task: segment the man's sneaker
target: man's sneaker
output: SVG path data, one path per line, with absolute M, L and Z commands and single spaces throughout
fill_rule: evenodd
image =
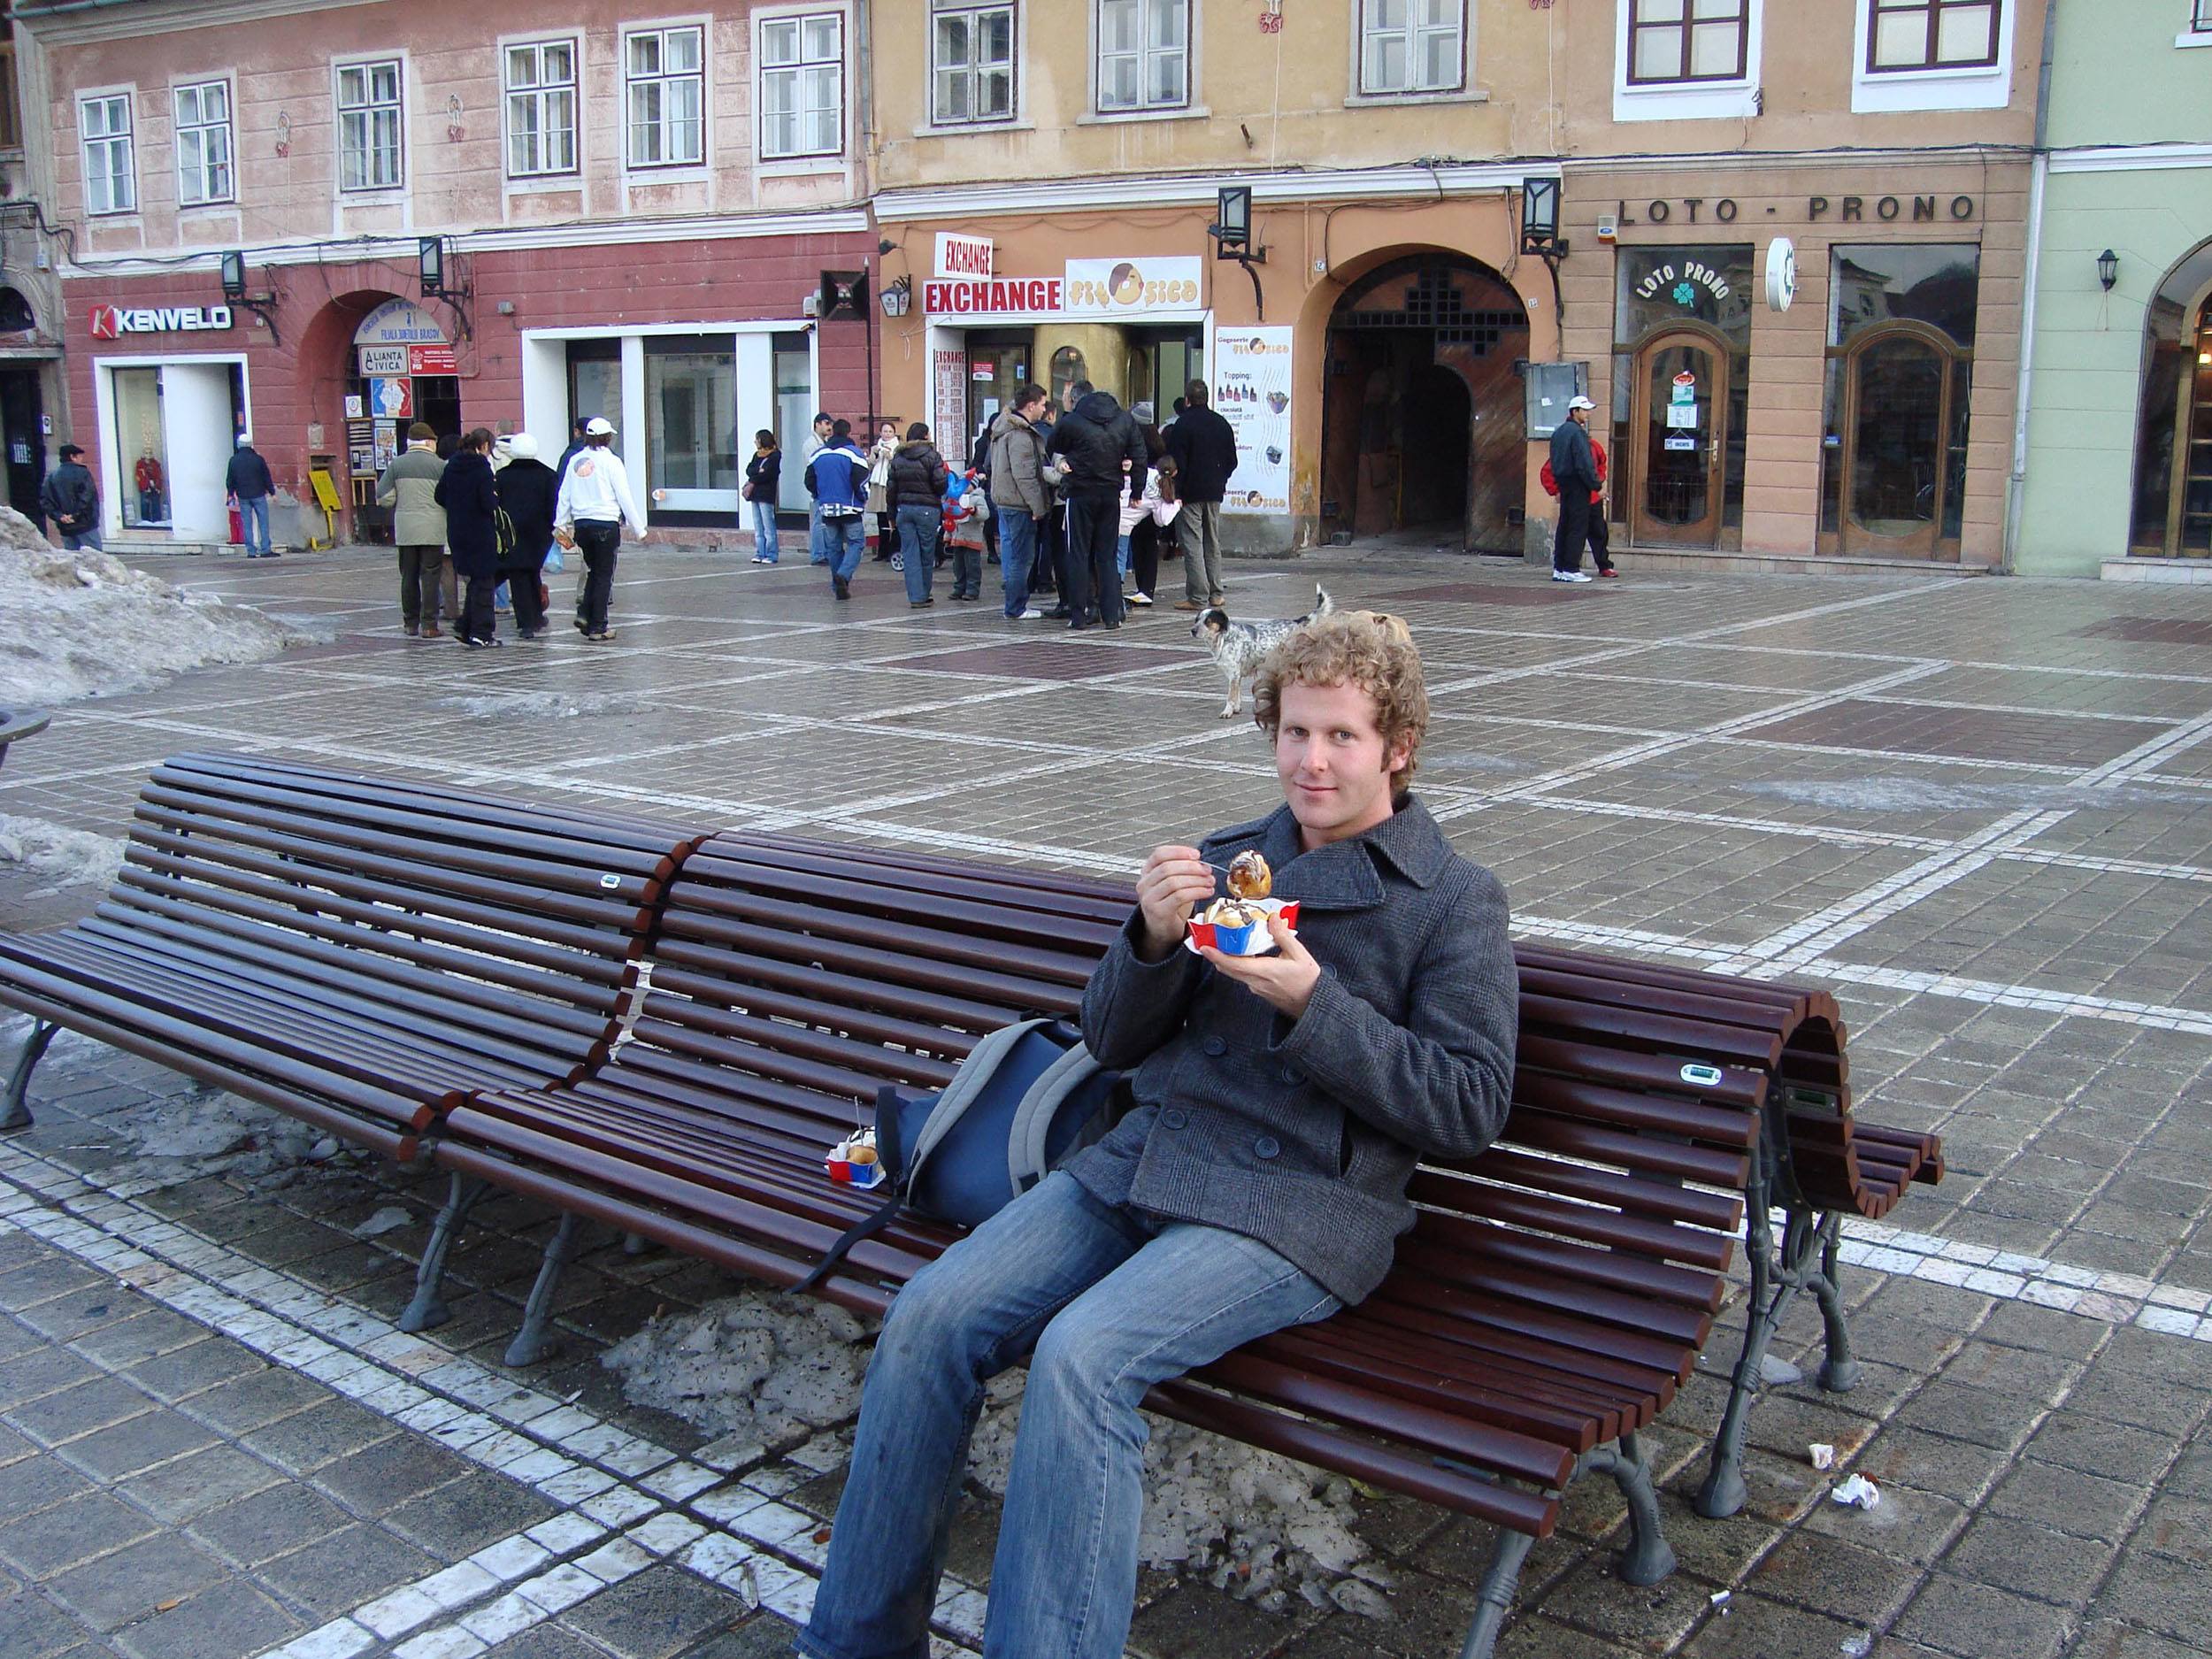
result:
M 588 641 L 595 643 L 611 643 L 615 638 L 615 630 L 609 628 L 596 633 L 588 634 L 585 636 Z
M 419 637 L 420 633 L 419 623 L 408 623 L 403 626 L 406 637 L 413 638 Z
M 754 565 L 772 565 L 778 563 L 777 559 L 772 558 L 764 555 L 754 555 L 751 561 Z
M 1156 603 L 1152 596 L 1140 591 L 1128 595 L 1127 603 L 1132 605 L 1141 607 L 1149 607 Z
M 1043 619 L 1045 612 L 1032 607 L 1025 610 L 1016 617 L 1009 619 L 1024 620 Z
M 1617 579 L 1619 574 L 1617 569 L 1609 566 L 1599 570 L 1596 573 L 1600 579 Z
M 1594 580 L 1588 573 L 1579 571 L 1565 571 L 1555 569 L 1552 573 L 1552 580 L 1557 582 L 1571 583 L 1586 583 Z

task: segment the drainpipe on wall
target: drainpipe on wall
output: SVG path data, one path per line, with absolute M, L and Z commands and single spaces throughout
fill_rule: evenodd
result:
M 2024 501 L 2043 218 L 2048 165 L 2048 117 L 2058 0 L 2046 0 L 2041 59 L 2039 72 L 2024 277 L 2022 345 L 2017 380 L 2011 468 L 2008 478 L 2006 518 L 2000 569 L 2007 574 L 2016 571 Z

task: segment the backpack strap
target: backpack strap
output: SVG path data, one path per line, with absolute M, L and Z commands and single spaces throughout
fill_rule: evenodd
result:
M 1079 1042 L 1054 1062 L 1032 1085 L 1018 1106 L 1009 1139 L 1008 1154 L 1010 1184 L 1016 1195 L 1026 1191 L 1048 1172 L 1048 1141 L 1060 1108 L 1069 1096 L 1103 1070 L 1084 1045 Z
M 926 1158 L 950 1131 L 1016 1043 L 1031 1031 L 1056 1022 L 1041 1018 L 1019 1022 L 987 1033 L 961 1064 L 949 1085 L 941 1093 L 910 1151 L 897 1144 L 895 1112 L 885 1110 L 881 1094 L 879 1097 L 877 1150 L 895 1174 L 890 1192 L 879 1208 L 844 1232 L 804 1277 L 789 1287 L 789 1294 L 812 1293 L 841 1263 L 855 1246 L 881 1232 L 897 1216 Z

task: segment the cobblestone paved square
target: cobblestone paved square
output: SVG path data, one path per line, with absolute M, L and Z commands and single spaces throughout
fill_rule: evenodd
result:
M 1419 787 L 1460 849 L 1499 872 L 1525 938 L 1833 987 L 1845 1007 L 1861 1112 L 1946 1136 L 1950 1173 L 1880 1225 L 1846 1227 L 1846 1291 L 1866 1373 L 1849 1394 L 1777 1380 L 1751 1417 L 1750 1506 L 1722 1523 L 1693 1514 L 1743 1282 L 1701 1370 L 1651 1432 L 1678 1572 L 1643 1591 L 1614 1576 L 1625 1515 L 1609 1484 L 1578 1483 L 1561 1532 L 1533 1551 L 1502 1655 L 2164 1659 L 2212 1652 L 2212 589 L 2003 580 L 1650 577 L 1562 592 L 1521 566 L 1335 555 L 1230 571 L 1239 615 L 1295 615 L 1318 577 L 1335 602 L 1405 616 L 1425 651 L 1437 706 Z M 213 1155 L 150 1155 L 147 1134 L 201 1121 L 213 1095 L 148 1062 L 65 1034 L 33 1081 L 35 1127 L 0 1145 L 0 1654 L 353 1659 L 755 1659 L 782 1653 L 810 1602 L 841 1479 L 848 1424 L 751 1444 L 629 1399 L 601 1356 L 657 1317 L 682 1316 L 733 1288 L 702 1265 L 593 1233 L 556 1302 L 561 1354 L 525 1371 L 502 1363 L 553 1221 L 544 1207 L 502 1196 L 472 1212 L 448 1279 L 452 1321 L 419 1337 L 396 1331 L 442 1180 L 310 1144 L 264 1114 Z M 388 555 L 167 561 L 161 574 L 322 626 L 327 642 L 65 709 L 0 771 L 0 812 L 120 837 L 146 774 L 169 753 L 224 749 L 634 812 L 1125 877 L 1151 845 L 1266 810 L 1277 797 L 1267 752 L 1172 609 L 1080 641 L 980 606 L 915 614 L 877 566 L 839 606 L 814 572 L 657 549 L 624 555 L 612 647 L 561 638 L 480 654 L 401 637 Z M 1356 1518 L 1386 1618 L 1148 1571 L 1131 1651 L 1149 1659 L 1425 1659 L 1457 1651 L 1491 1533 L 1404 1498 L 1363 1497 Z M 976 1644 L 996 1507 L 972 1494 L 957 1529 L 937 1651 Z M 0 923 L 43 928 L 90 911 L 101 889 L 0 873 Z M 1801 1307 L 1777 1355 L 1807 1363 L 1821 1328 Z M 1880 1483 L 1871 1512 L 1828 1500 L 1846 1471 Z

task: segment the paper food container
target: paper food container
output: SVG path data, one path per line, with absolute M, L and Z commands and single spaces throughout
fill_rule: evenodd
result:
M 1268 954 L 1276 949 L 1271 934 L 1263 922 L 1240 928 L 1221 926 L 1193 918 L 1189 924 L 1189 945 L 1194 951 L 1210 946 L 1229 955 L 1251 956 Z M 1269 916 L 1279 914 L 1286 926 L 1296 928 L 1299 905 L 1297 901 L 1269 899 L 1244 902 L 1248 908 L 1256 909 Z
M 887 1174 L 875 1149 L 872 1130 L 837 1144 L 828 1154 L 825 1164 L 830 1178 L 835 1183 L 849 1185 L 865 1190 L 882 1185 Z

